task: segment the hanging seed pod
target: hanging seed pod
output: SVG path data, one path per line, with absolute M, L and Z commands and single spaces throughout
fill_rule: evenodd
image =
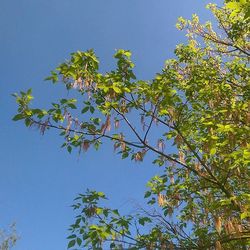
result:
M 174 250 L 174 245 L 171 241 L 169 245 L 169 250 Z
M 81 84 L 83 81 L 81 77 L 78 77 L 77 82 L 79 84 Z
M 173 208 L 169 206 L 168 209 L 168 213 L 169 217 L 171 217 L 173 213 Z
M 107 115 L 106 120 L 104 124 L 102 124 L 101 128 L 101 132 L 103 135 L 106 131 L 110 131 L 111 127 L 110 119 L 110 115 Z
M 65 107 L 63 114 L 63 120 L 68 118 L 66 118 L 67 116 L 67 109 Z
M 120 122 L 118 119 L 115 119 L 114 124 L 114 126 L 117 130 L 119 128 Z
M 214 104 L 213 100 L 209 100 L 209 104 L 208 102 L 210 108 L 212 108 L 210 109 L 214 108 Z
M 116 142 L 116 144 L 115 142 L 113 148 L 115 153 L 116 149 L 120 146 L 120 143 Z
M 77 85 L 80 90 L 84 89 L 83 88 L 83 81 L 81 77 L 80 76 L 77 80 Z
M 122 113 L 126 113 L 128 110 L 126 105 L 126 101 L 124 100 L 122 100 L 120 105 L 120 109 Z
M 166 196 L 162 194 L 159 193 L 158 196 L 158 204 L 161 208 L 162 207 L 166 204 Z
M 202 147 L 202 150 L 206 153 L 210 152 L 209 151 L 209 147 L 210 149 L 209 144 L 210 143 L 204 143 Z
M 154 117 L 153 120 L 156 125 L 158 125 L 158 121 L 157 117 Z
M 235 218 L 232 220 L 232 222 L 233 226 L 236 233 L 238 234 L 242 231 L 240 230 L 242 227 Z
M 202 224 L 205 225 L 207 225 L 207 222 L 205 218 L 202 219 Z
M 237 232 L 238 231 L 240 234 L 243 230 L 243 226 L 240 224 L 238 224 Z
M 169 107 L 167 110 L 170 117 L 173 118 L 174 114 L 174 108 L 173 107 Z
M 82 149 L 86 152 L 88 149 L 90 145 L 90 142 L 88 140 L 84 140 L 82 144 Z
M 78 87 L 78 83 L 76 79 L 73 83 L 71 83 L 72 88 L 77 89 Z
M 232 220 L 228 220 L 227 224 L 228 228 L 228 233 L 231 234 L 235 232 L 235 230 L 232 222 L 230 221 Z
M 215 250 L 222 250 L 222 247 L 220 241 L 216 241 L 215 246 Z
M 250 111 L 248 111 L 246 115 L 246 119 L 247 123 L 250 123 Z
M 64 109 L 63 117 L 68 123 L 70 116 L 71 118 L 71 116 L 66 109 Z
M 111 98 L 109 94 L 108 93 L 105 97 L 105 99 L 107 102 L 111 101 Z
M 165 145 L 163 139 L 159 139 L 157 142 L 157 148 L 162 151 L 164 151 L 165 147 Z
M 125 151 L 126 149 L 126 143 L 122 140 L 124 140 L 124 135 L 122 133 L 119 135 L 120 147 L 122 151 Z
M 44 133 L 48 126 L 49 120 L 48 118 L 45 122 L 40 125 L 40 132 L 43 136 L 44 134 Z
M 68 111 L 65 115 L 65 117 L 67 121 L 68 122 L 72 120 L 72 117 L 70 113 Z
M 77 129 L 79 125 L 79 122 L 78 118 L 75 118 L 74 121 L 74 125 L 75 129 Z
M 198 162 L 196 162 L 194 166 L 195 170 L 199 172 L 201 171 L 201 164 Z
M 239 167 L 238 167 L 234 170 L 236 171 L 236 174 L 239 178 L 241 176 L 241 172 Z
M 173 184 L 175 183 L 174 176 L 172 175 L 170 175 L 170 183 Z
M 228 235 L 229 235 L 229 232 L 227 223 L 224 224 L 225 234 Z
M 90 90 L 87 91 L 88 99 L 92 99 L 91 98 L 92 95 Z
M 154 247 L 153 243 L 151 243 L 146 246 L 146 250 L 153 250 L 154 248 Z
M 208 130 L 211 135 L 214 135 L 214 131 L 212 127 L 209 127 Z
M 183 152 L 181 151 L 179 151 L 179 161 L 184 164 L 185 164 L 185 156 Z
M 186 169 L 185 172 L 185 178 L 188 179 L 190 174 L 190 170 L 188 169 Z
M 109 131 L 111 130 L 111 124 L 110 119 L 110 115 L 108 115 L 106 119 L 105 126 L 106 124 L 106 130 Z
M 97 83 L 92 83 L 92 88 L 93 86 L 95 92 L 97 89 Z
M 167 248 L 166 242 L 165 241 L 161 241 L 160 246 L 160 250 L 166 250 Z
M 68 122 L 66 129 L 65 128 L 66 133 L 68 133 L 70 129 L 72 124 L 72 120 L 70 119 Z
M 231 147 L 233 147 L 235 145 L 236 141 L 235 135 L 231 132 L 230 131 L 228 137 L 229 135 L 229 142 Z
M 175 138 L 174 140 L 175 144 L 179 147 L 182 143 L 183 142 L 182 137 L 178 134 Z
M 136 163 L 138 161 L 143 161 L 143 157 L 142 152 L 137 152 L 135 155 L 135 159 Z
M 115 91 L 111 90 L 110 91 L 110 97 L 111 99 L 115 99 L 117 95 L 117 93 Z
M 105 124 L 102 124 L 101 129 L 101 133 L 104 134 L 104 131 L 105 133 L 106 128 Z
M 215 226 L 216 230 L 220 236 L 221 233 L 222 227 L 222 224 L 221 217 L 216 217 L 215 220 Z
M 145 116 L 143 115 L 142 114 L 140 119 L 141 125 L 145 125 Z
M 180 199 L 180 194 L 179 193 L 175 193 L 173 197 L 174 199 L 179 201 Z
M 126 149 L 126 143 L 125 142 L 121 142 L 120 146 L 122 151 L 125 151 Z
M 91 81 L 90 80 L 86 78 L 84 82 L 84 86 L 87 88 L 89 88 L 90 84 L 91 86 Z
M 191 217 L 191 221 L 194 222 L 195 222 L 195 217 L 192 213 Z

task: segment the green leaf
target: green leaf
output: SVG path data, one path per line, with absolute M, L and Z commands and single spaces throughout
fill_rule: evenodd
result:
M 90 106 L 90 112 L 93 114 L 95 110 L 96 109 L 92 106 Z
M 248 218 L 250 218 L 250 211 L 246 211 L 246 212 L 241 213 L 240 218 L 241 216 L 241 220 Z
M 119 87 L 115 86 L 113 86 L 113 90 L 117 93 L 119 94 L 123 92 L 122 91 Z
M 122 159 L 124 159 L 128 157 L 129 155 L 129 153 L 128 152 L 124 152 L 123 154 L 122 152 Z
M 113 212 L 115 215 L 120 216 L 118 209 L 114 209 Z
M 68 106 L 72 109 L 77 109 L 76 105 L 72 103 L 69 103 Z
M 68 248 L 67 246 L 68 249 L 74 246 L 75 246 L 76 242 L 76 240 L 71 240 L 68 244 Z
M 216 148 L 211 148 L 210 153 L 210 155 L 212 155 L 216 154 Z
M 67 150 L 70 154 L 72 152 L 72 148 L 69 144 L 69 146 L 67 146 Z
M 75 225 L 79 225 L 81 221 L 81 218 L 78 218 L 75 223 Z
M 67 103 L 68 100 L 66 99 L 62 99 L 61 98 L 60 103 L 63 104 Z
M 76 238 L 76 234 L 75 234 L 68 236 L 67 239 L 71 239 Z
M 15 115 L 12 119 L 13 121 L 17 121 L 25 118 L 26 117 L 22 114 L 19 114 Z
M 31 95 L 32 93 L 32 89 L 30 87 L 27 91 L 27 95 Z
M 25 124 L 28 128 L 32 123 L 31 121 L 30 118 L 26 118 L 25 120 Z
M 141 219 L 140 217 L 138 221 L 139 223 L 140 224 L 144 226 L 146 222 L 151 222 L 151 219 L 148 217 L 141 217 Z
M 110 249 L 113 248 L 117 247 L 116 246 L 114 242 L 113 241 L 110 245 Z
M 144 196 L 144 198 L 147 198 L 151 196 L 151 192 L 149 191 L 147 191 Z
M 139 218 L 139 222 L 138 220 L 139 224 L 140 224 L 144 226 L 145 225 L 145 221 L 144 218 Z
M 79 247 L 80 245 L 81 247 L 82 239 L 78 237 L 77 239 L 77 243 Z
M 85 113 L 89 110 L 89 106 L 86 106 L 86 107 L 82 109 L 81 113 Z

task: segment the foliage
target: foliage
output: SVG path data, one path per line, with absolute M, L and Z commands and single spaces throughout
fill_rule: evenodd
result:
M 16 242 L 18 239 L 18 237 L 16 233 L 15 224 L 12 224 L 10 227 L 10 231 L 8 232 L 1 230 L 0 231 L 0 250 L 8 250 L 15 246 Z
M 243 19 L 247 21 L 249 21 L 250 17 L 250 2 L 246 0 L 226 0 L 226 7 L 230 9 L 232 11 L 230 15 L 231 18 L 233 18 L 238 15 L 243 15 Z
M 60 131 L 64 141 L 63 146 L 70 152 L 75 148 L 80 151 L 86 151 L 92 146 L 98 149 L 105 139 L 112 140 L 114 148 L 123 159 L 128 157 L 137 162 L 142 162 L 149 153 L 155 157 L 153 163 L 161 167 L 161 174 L 150 179 L 145 196 L 153 210 L 141 209 L 140 213 L 127 216 L 121 215 L 118 210 L 107 208 L 104 203 L 106 198 L 103 193 L 89 190 L 84 194 L 78 196 L 73 206 L 78 212 L 75 223 L 70 227 L 69 248 L 78 246 L 82 248 L 101 249 L 109 244 L 111 249 L 122 249 L 126 247 L 130 249 L 246 249 L 250 238 L 250 220 L 249 167 L 250 163 L 249 124 L 250 120 L 249 47 L 249 20 L 244 7 L 247 2 L 239 1 L 240 6 L 236 11 L 231 1 L 222 9 L 214 5 L 208 5 L 218 22 L 218 31 L 214 30 L 211 23 L 201 24 L 195 14 L 191 21 L 180 18 L 176 28 L 187 31 L 188 43 L 178 45 L 175 51 L 176 59 L 167 60 L 164 69 L 151 81 L 137 80 L 133 70 L 134 65 L 130 59 L 131 53 L 125 50 L 118 50 L 114 56 L 117 61 L 117 68 L 107 73 L 103 74 L 98 71 L 99 62 L 93 51 L 71 53 L 71 58 L 57 67 L 46 80 L 63 83 L 68 91 L 73 91 L 79 94 L 78 99 L 61 99 L 48 110 L 30 108 L 32 97 L 31 90 L 15 95 L 19 106 L 18 113 L 13 119 L 25 121 L 26 126 L 36 126 L 42 133 L 52 128 Z M 154 138 L 157 131 L 159 138 Z

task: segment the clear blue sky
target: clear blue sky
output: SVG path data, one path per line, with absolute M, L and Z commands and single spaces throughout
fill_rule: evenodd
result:
M 16 222 L 18 233 L 21 237 L 15 250 L 59 250 L 66 249 L 67 241 L 67 228 L 73 222 L 74 214 L 70 206 L 76 194 L 88 188 L 104 191 L 110 198 L 110 205 L 119 207 L 128 212 L 133 206 L 132 201 L 142 203 L 146 182 L 159 170 L 150 163 L 136 164 L 128 160 L 122 161 L 113 152 L 112 148 L 102 147 L 99 152 L 91 151 L 79 157 L 75 154 L 70 155 L 60 147 L 62 140 L 56 133 L 51 131 L 42 136 L 36 131 L 25 128 L 21 122 L 12 122 L 11 119 L 16 110 L 16 105 L 11 93 L 32 88 L 35 97 L 34 104 L 40 107 L 45 106 L 51 100 L 66 96 L 66 92 L 59 87 L 43 81 L 50 71 L 67 58 L 70 53 L 77 50 L 85 50 L 93 47 L 101 61 L 102 70 L 109 70 L 114 64 L 113 56 L 115 49 L 121 48 L 132 50 L 137 74 L 140 78 L 149 79 L 163 67 L 165 60 L 173 56 L 175 45 L 185 41 L 185 35 L 174 28 L 178 16 L 190 17 L 193 12 L 199 14 L 202 20 L 210 20 L 211 16 L 205 5 L 211 1 L 201 0 L 105 0 L 0 0 L 0 53 L 1 57 L 0 98 L 1 107 L 0 130 L 0 228 L 4 228 L 12 222 Z

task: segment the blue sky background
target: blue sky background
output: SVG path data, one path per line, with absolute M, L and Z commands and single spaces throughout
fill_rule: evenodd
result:
M 42 136 L 37 131 L 25 128 L 21 122 L 12 122 L 11 119 L 16 111 L 16 105 L 11 93 L 32 88 L 35 98 L 33 102 L 36 106 L 41 107 L 45 106 L 54 99 L 68 96 L 62 87 L 42 81 L 50 71 L 67 58 L 71 52 L 93 48 L 100 59 L 102 72 L 111 69 L 114 64 L 113 55 L 116 49 L 122 48 L 132 50 L 138 78 L 151 79 L 163 66 L 166 59 L 173 57 L 174 48 L 177 44 L 185 41 L 185 34 L 176 30 L 175 25 L 178 16 L 190 17 L 192 13 L 196 13 L 204 20 L 210 20 L 211 16 L 205 5 L 211 1 L 201 0 L 178 0 L 172 1 L 160 0 L 48 0 L 0 0 L 0 53 L 1 57 L 0 100 L 1 107 L 0 130 L 0 228 L 5 228 L 12 222 L 16 222 L 20 239 L 14 250 L 59 250 L 66 249 L 67 241 L 67 228 L 73 222 L 74 214 L 70 206 L 77 193 L 82 192 L 87 188 L 95 189 L 106 193 L 110 199 L 110 205 L 120 208 L 128 213 L 133 207 L 133 203 L 142 203 L 146 182 L 159 170 L 148 161 L 141 164 L 136 164 L 127 160 L 121 161 L 119 156 L 115 155 L 112 148 L 103 147 L 97 152 L 90 150 L 87 154 L 83 154 L 79 157 L 75 154 L 70 155 L 60 147 L 62 140 L 56 132 L 51 131 Z

